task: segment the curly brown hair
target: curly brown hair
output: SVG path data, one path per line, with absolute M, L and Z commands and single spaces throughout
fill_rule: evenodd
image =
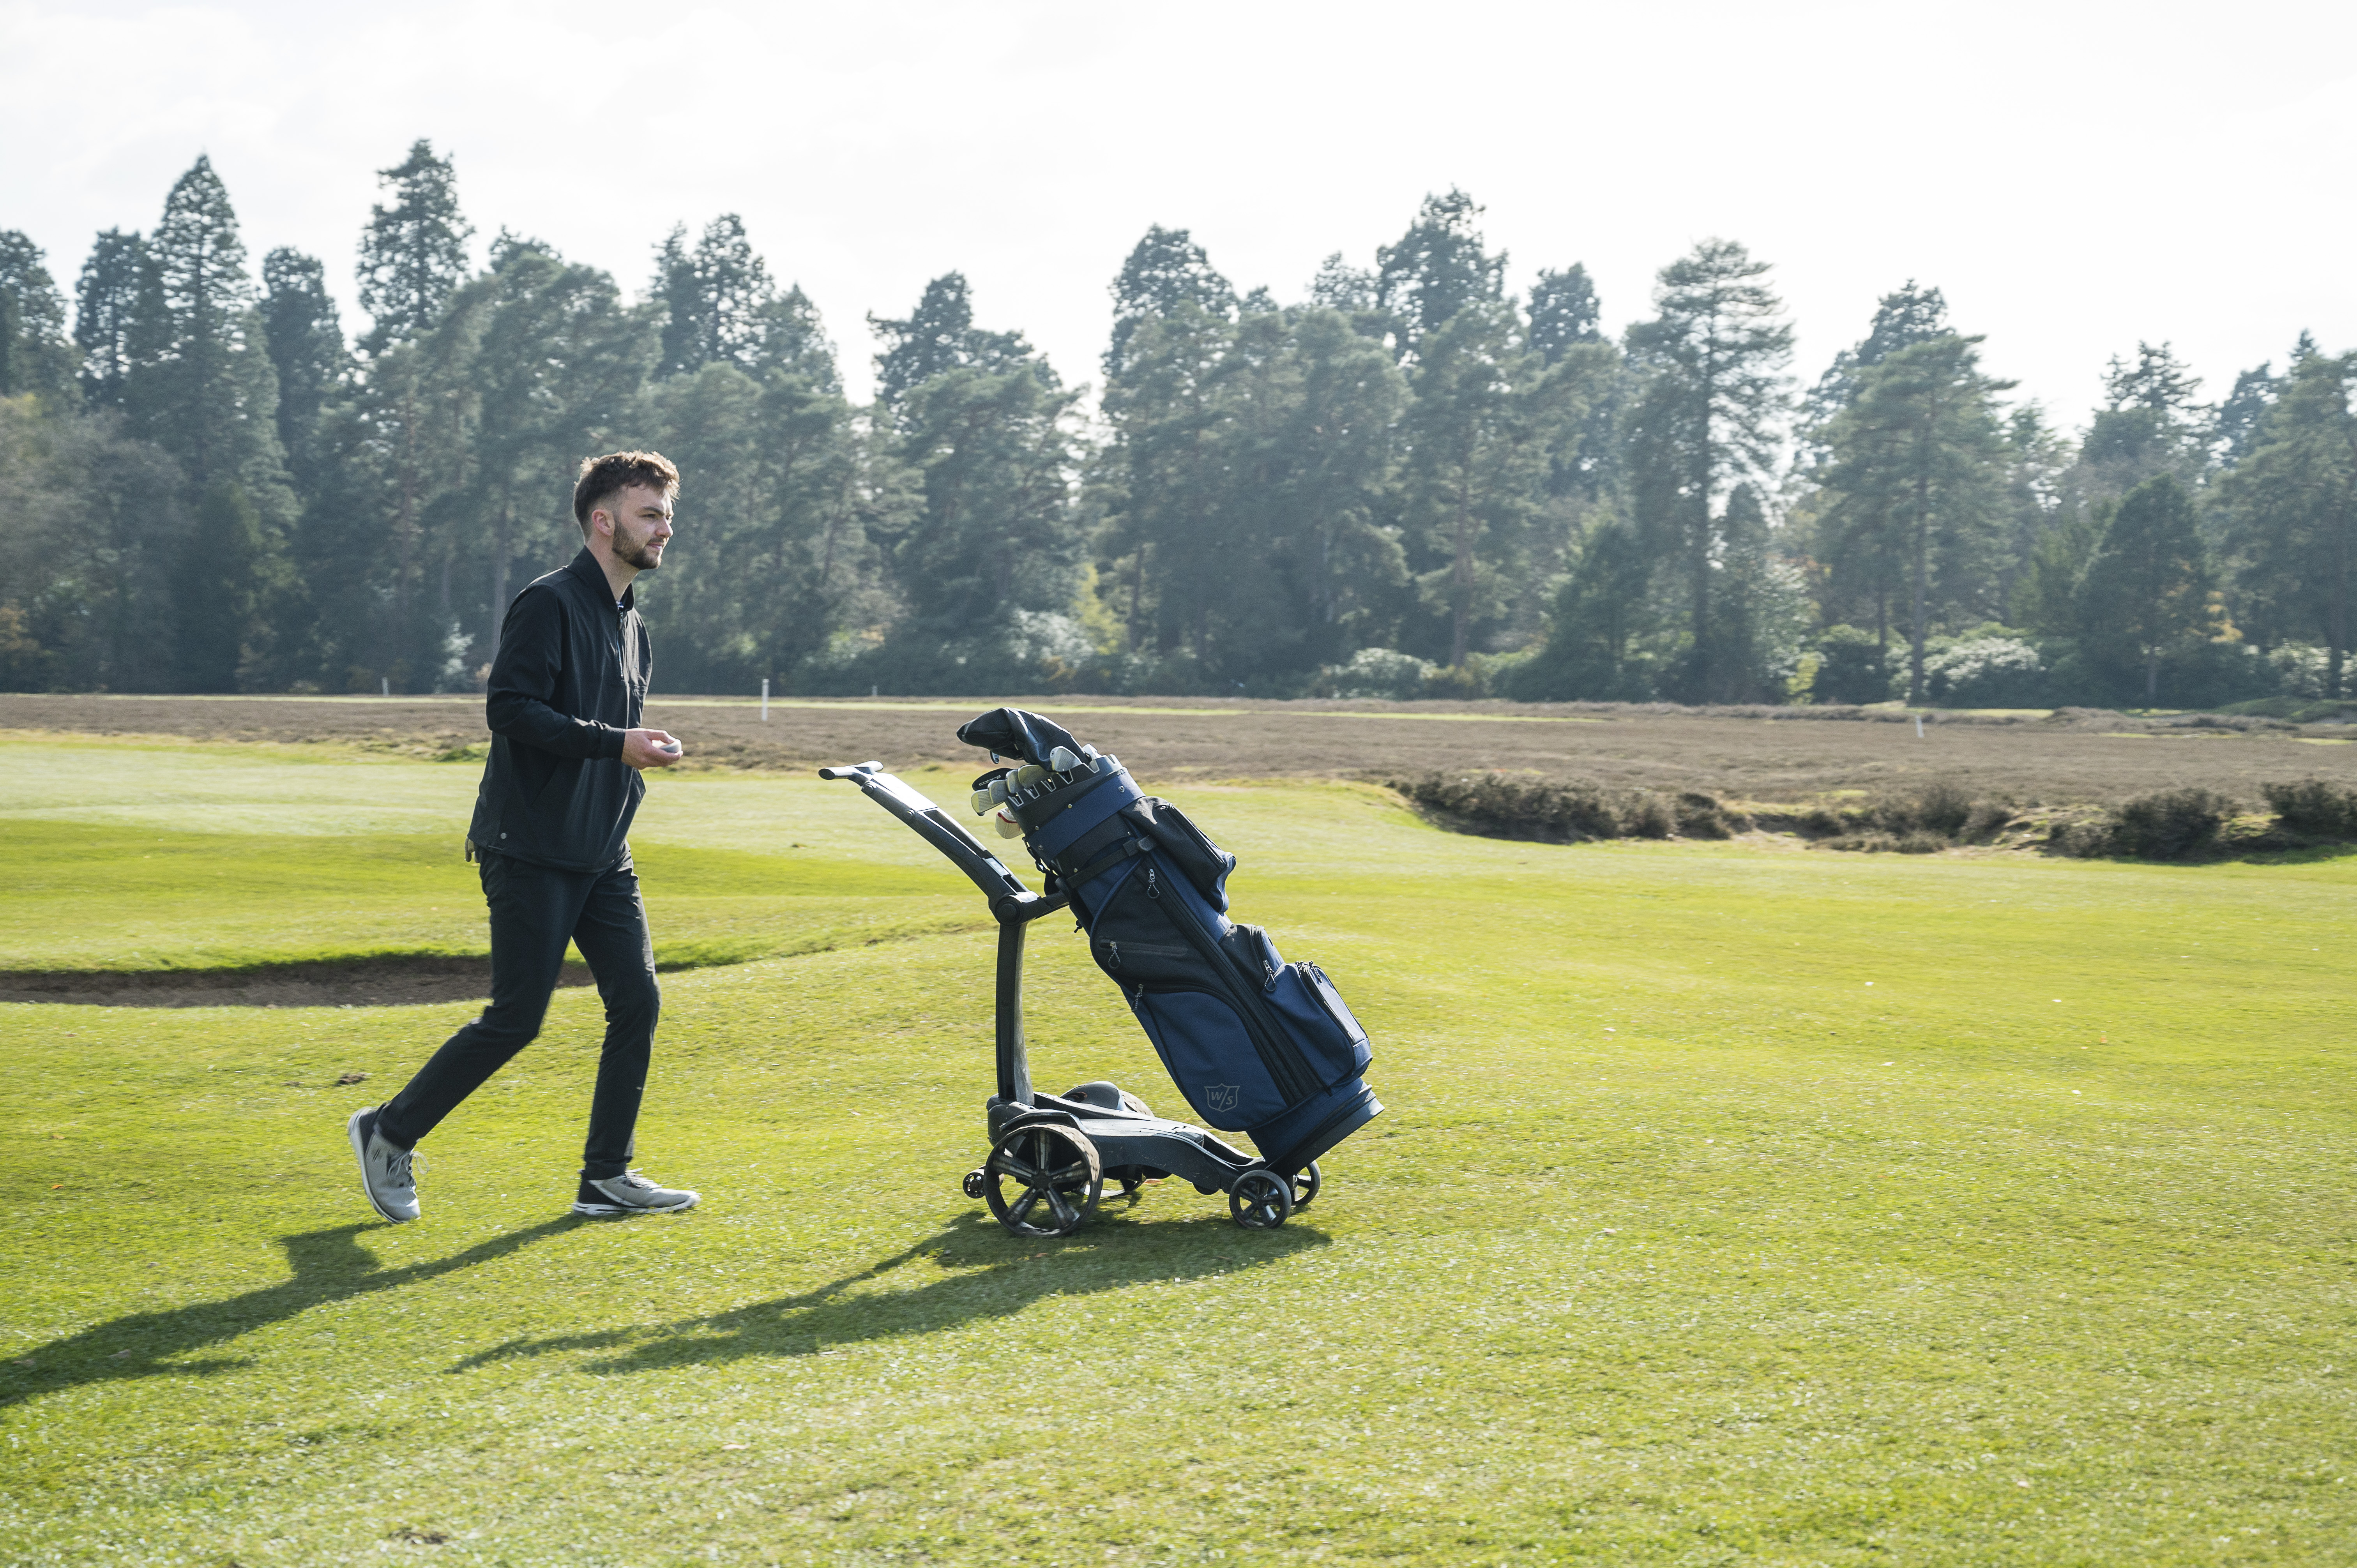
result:
M 645 487 L 675 497 L 681 479 L 676 467 L 658 452 L 631 450 L 583 459 L 573 495 L 574 514 L 585 539 L 588 537 L 590 514 L 609 498 L 626 488 Z

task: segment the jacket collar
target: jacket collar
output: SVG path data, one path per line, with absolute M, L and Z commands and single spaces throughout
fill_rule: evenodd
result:
M 597 558 L 585 545 L 566 568 L 580 579 L 599 602 L 612 602 L 610 585 Z M 635 607 L 635 583 L 626 588 L 619 601 L 619 608 L 626 613 Z

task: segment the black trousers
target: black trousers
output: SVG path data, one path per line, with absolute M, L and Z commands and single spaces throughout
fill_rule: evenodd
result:
M 409 1146 L 424 1137 L 539 1033 L 569 940 L 578 946 L 597 982 L 608 1020 L 584 1152 L 583 1177 L 604 1180 L 628 1170 L 661 1002 L 649 929 L 636 873 L 627 854 L 618 865 L 600 872 L 570 872 L 537 865 L 492 852 L 478 852 L 491 936 L 491 1000 L 484 1013 L 448 1039 L 400 1092 L 381 1108 L 379 1128 L 393 1142 Z

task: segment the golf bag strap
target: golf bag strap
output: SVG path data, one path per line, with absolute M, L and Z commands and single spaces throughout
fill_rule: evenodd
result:
M 1132 833 L 1128 824 L 1117 815 L 1082 836 L 1046 865 L 1066 887 L 1078 887 L 1127 859 L 1152 847 L 1152 839 Z

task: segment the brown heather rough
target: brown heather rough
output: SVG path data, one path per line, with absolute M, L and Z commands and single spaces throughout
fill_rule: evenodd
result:
M 2264 783 L 2309 777 L 2357 787 L 2357 727 L 2197 714 L 2132 716 L 2095 710 L 2002 714 L 1929 714 L 1920 740 L 1910 714 L 1889 708 L 1682 709 L 1661 705 L 1262 701 L 1041 696 L 996 698 L 774 701 L 766 725 L 753 699 L 686 696 L 651 699 L 647 721 L 681 736 L 694 767 L 784 772 L 873 758 L 898 768 L 930 762 L 982 767 L 986 759 L 954 739 L 957 724 L 1000 702 L 1039 710 L 1125 762 L 1146 783 L 1210 779 L 1340 778 L 1383 779 L 1490 768 L 1749 803 L 1804 803 L 1859 795 L 1908 794 L 1942 780 L 1976 799 L 2004 797 L 2024 804 L 2108 806 L 2158 789 L 2208 789 L 2260 808 Z M 19 745 L 45 733 L 343 746 L 469 760 L 487 741 L 479 697 L 174 697 L 0 694 L 0 730 Z

